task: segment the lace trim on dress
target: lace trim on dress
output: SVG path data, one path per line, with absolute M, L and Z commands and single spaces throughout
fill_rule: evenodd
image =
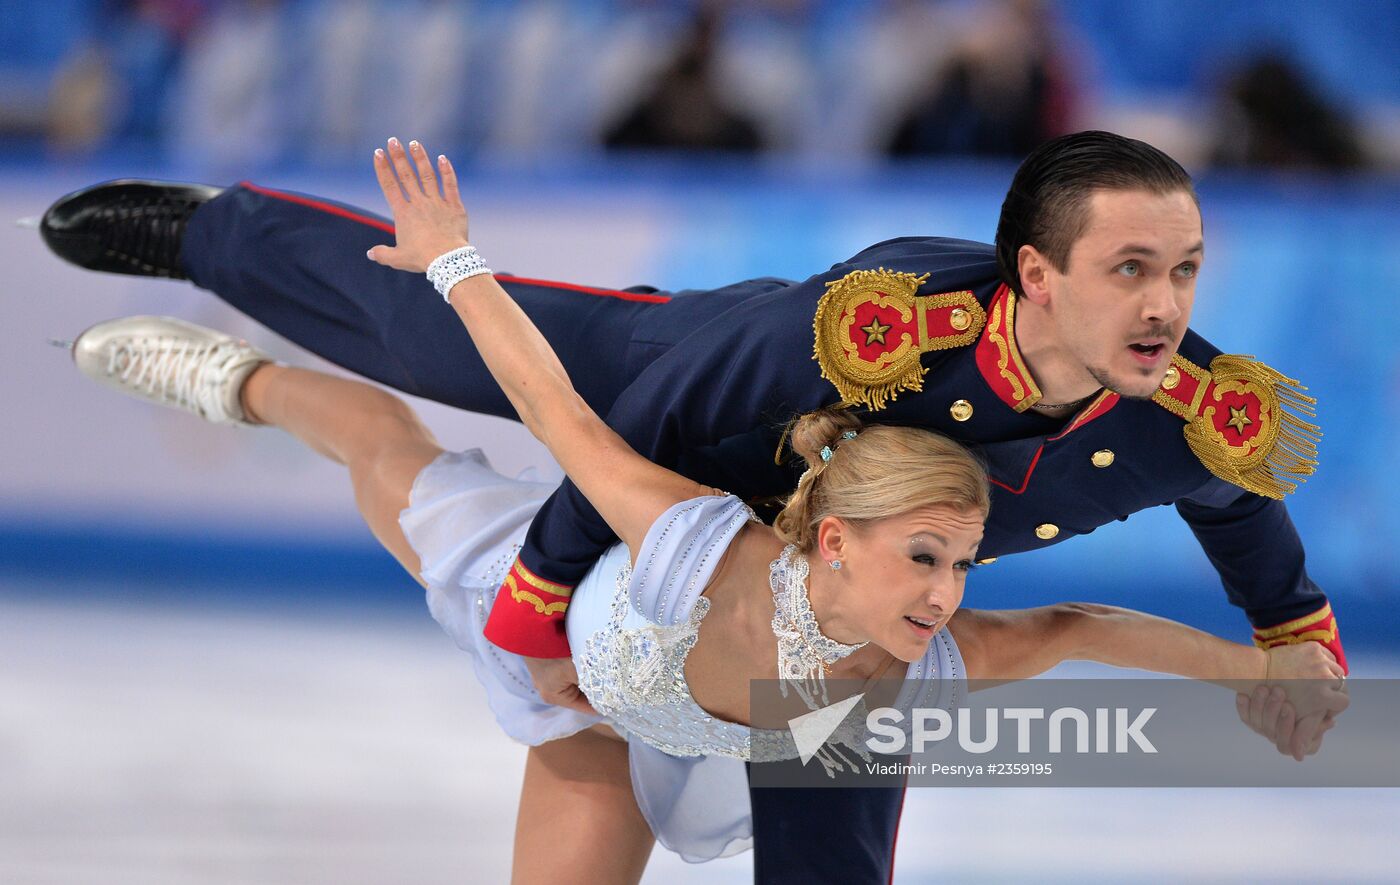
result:
M 808 585 L 809 567 L 806 557 L 800 554 L 796 545 L 788 545 L 770 565 L 770 583 L 775 605 L 775 612 L 771 626 L 777 641 L 777 663 L 781 692 L 786 698 L 788 685 L 792 685 L 810 709 L 815 710 L 830 704 L 824 678 L 834 663 L 850 655 L 868 643 L 846 645 L 831 639 L 822 633 L 810 605 Z

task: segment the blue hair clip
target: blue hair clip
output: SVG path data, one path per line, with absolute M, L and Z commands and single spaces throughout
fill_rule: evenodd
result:
M 824 463 L 829 462 L 833 454 L 833 448 L 830 446 L 823 446 L 819 453 L 821 458 Z M 842 433 L 840 439 L 842 441 L 856 438 L 859 433 L 855 430 L 849 430 Z

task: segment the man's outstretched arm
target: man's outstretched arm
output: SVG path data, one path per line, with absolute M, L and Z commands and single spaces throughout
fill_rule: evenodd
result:
M 1306 573 L 1304 547 L 1283 502 L 1244 491 L 1217 479 L 1200 492 L 1177 503 L 1177 509 L 1193 531 L 1220 576 L 1230 601 L 1244 610 L 1254 628 L 1254 641 L 1261 649 L 1305 641 L 1318 641 L 1330 650 L 1345 670 L 1347 665 L 1335 619 L 1325 594 Z

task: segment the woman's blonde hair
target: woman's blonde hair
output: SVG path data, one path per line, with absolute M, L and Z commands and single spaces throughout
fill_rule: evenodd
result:
M 927 506 L 941 505 L 979 512 L 985 520 L 991 502 L 984 467 L 965 447 L 936 432 L 917 428 L 880 425 L 864 426 L 858 417 L 842 407 L 829 407 L 800 416 L 790 429 L 790 448 L 807 462 L 808 468 L 773 525 L 782 539 L 807 553 L 815 547 L 817 526 L 830 515 L 858 525 Z

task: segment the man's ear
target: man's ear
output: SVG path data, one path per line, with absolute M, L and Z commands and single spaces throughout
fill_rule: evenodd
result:
M 826 562 L 843 559 L 845 555 L 845 549 L 848 543 L 848 528 L 839 517 L 827 516 L 818 524 L 816 536 L 816 546 L 818 555 Z
M 1053 268 L 1047 258 L 1032 245 L 1027 244 L 1020 247 L 1017 254 L 1019 275 L 1023 297 L 1038 305 L 1044 306 L 1050 300 L 1049 278 Z

